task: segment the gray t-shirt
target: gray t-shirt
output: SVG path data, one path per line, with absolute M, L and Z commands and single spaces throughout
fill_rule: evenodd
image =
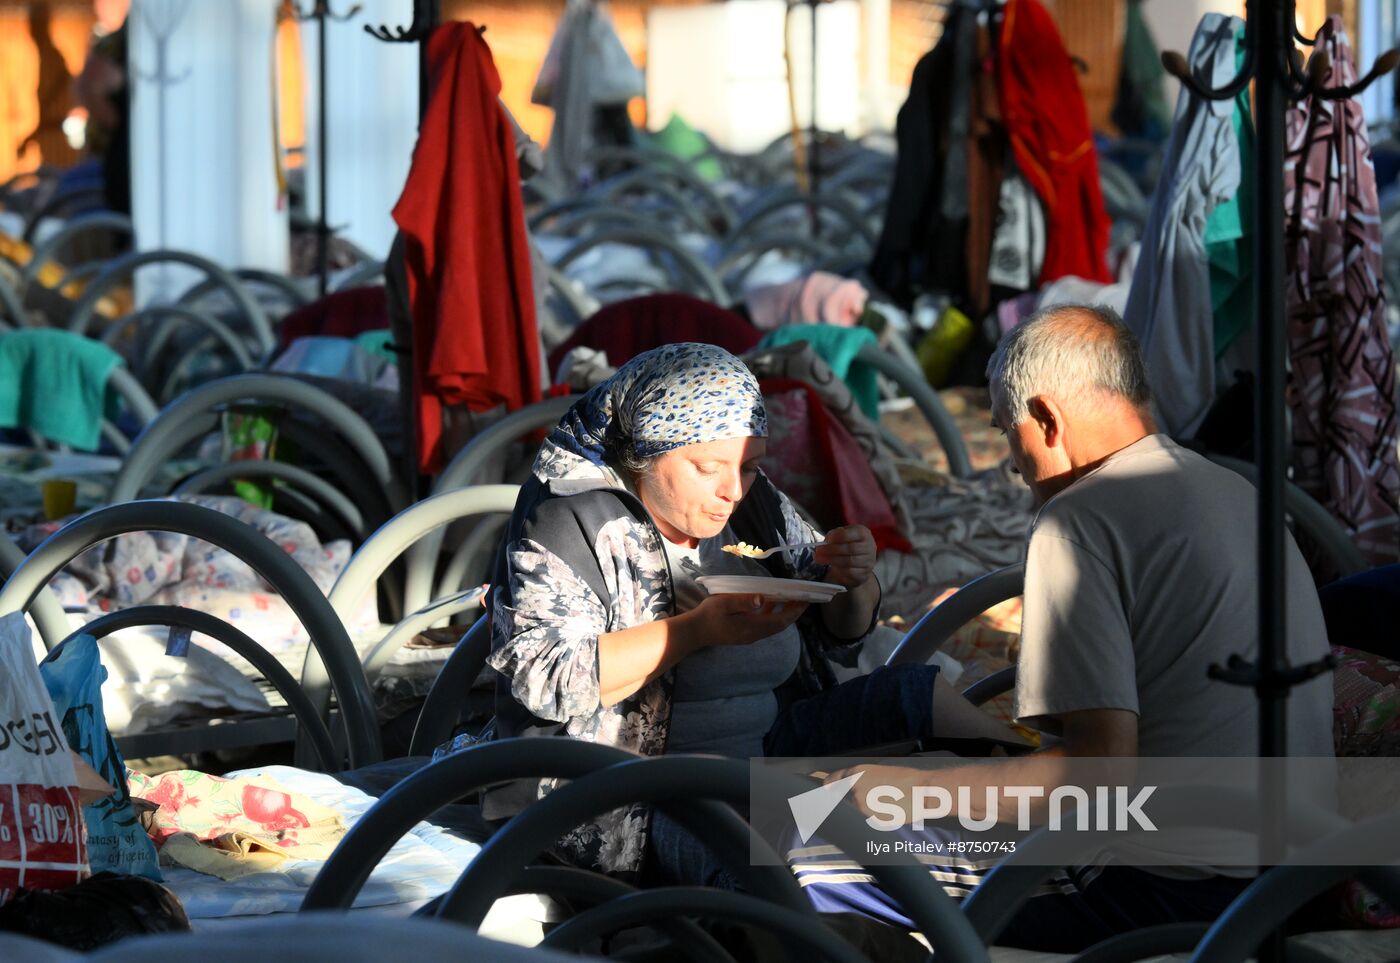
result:
M 1210 679 L 1207 670 L 1237 654 L 1254 661 L 1258 654 L 1256 527 L 1256 490 L 1248 481 L 1159 435 L 1151 435 L 1122 450 L 1047 502 L 1036 518 L 1028 545 L 1022 636 L 1016 692 L 1016 716 L 1034 725 L 1065 712 L 1104 708 L 1128 709 L 1137 715 L 1139 757 L 1246 757 L 1258 755 L 1258 705 L 1254 689 Z M 1203 874 L 1250 875 L 1241 865 L 1256 853 L 1254 838 L 1221 829 L 1157 833 L 1114 844 L 1107 858 L 1133 862 L 1166 877 L 1195 878 Z M 1286 544 L 1287 642 L 1290 663 L 1313 662 L 1328 654 L 1328 642 L 1316 590 L 1305 563 L 1290 534 Z M 1289 755 L 1332 758 L 1332 679 L 1326 674 L 1291 690 L 1287 710 Z M 1323 777 L 1308 785 L 1300 803 L 1334 806 L 1333 783 Z M 1246 766 L 1237 776 L 1246 780 L 1255 770 Z
M 1248 481 L 1159 435 L 1151 435 L 1118 452 L 1049 501 L 1038 514 L 1028 545 L 1021 650 L 1016 691 L 1016 715 L 1028 721 L 1082 709 L 1119 708 L 1137 712 L 1140 756 L 1256 756 L 1258 704 L 1253 689 L 1209 679 L 1207 669 L 1237 653 L 1247 659 L 1257 659 L 1256 490 Z M 1317 591 L 1291 535 L 1287 540 L 1287 636 L 1290 662 L 1316 661 L 1329 652 Z M 1291 690 L 1288 709 L 1288 746 L 1291 755 L 1332 756 L 1332 682 L 1328 675 Z
M 776 718 L 777 702 L 773 690 L 783 683 L 796 668 L 801 642 L 796 626 L 791 626 L 781 632 L 748 645 L 717 645 L 698 650 L 677 664 L 668 746 L 669 752 L 701 752 L 743 758 L 762 756 L 762 739 Z M 723 552 L 721 546 L 739 541 L 728 527 L 714 538 L 700 540 L 695 548 L 677 545 L 663 538 L 675 587 L 678 614 L 696 607 L 706 596 L 705 590 L 694 580 L 701 575 L 769 575 L 759 563 Z

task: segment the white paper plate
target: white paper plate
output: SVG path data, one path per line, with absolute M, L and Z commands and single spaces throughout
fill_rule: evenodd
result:
M 812 602 L 825 602 L 846 590 L 843 586 L 822 582 L 770 577 L 710 575 L 697 577 L 696 581 L 710 594 L 760 594 L 768 598 Z

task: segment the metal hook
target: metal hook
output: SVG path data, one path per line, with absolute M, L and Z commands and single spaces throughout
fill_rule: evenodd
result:
M 390 33 L 388 28 L 382 26 L 375 26 L 367 24 L 362 27 L 366 32 L 378 39 L 385 42 L 394 42 L 405 41 L 412 39 L 405 36 L 406 32 L 404 27 L 398 26 L 393 29 L 397 32 L 397 35 Z
M 365 25 L 364 30 L 372 36 L 384 42 L 416 42 L 425 38 L 430 31 L 436 26 L 439 18 L 432 0 L 415 0 L 414 5 L 413 19 L 409 27 L 396 26 L 391 29 L 382 25 L 378 26 Z
M 1194 74 L 1184 55 L 1177 51 L 1163 51 L 1160 56 L 1163 67 L 1195 95 L 1206 100 L 1230 100 L 1246 88 L 1252 79 L 1256 68 L 1257 29 L 1253 18 L 1247 18 L 1245 25 L 1245 59 L 1238 73 L 1230 82 L 1219 88 L 1212 88 Z
M 1320 90 L 1331 67 L 1329 53 L 1324 49 L 1318 49 L 1309 57 L 1305 68 L 1301 67 L 1302 56 L 1293 48 L 1288 48 L 1285 57 L 1288 73 L 1295 85 L 1288 88 L 1286 92 L 1290 99 L 1297 101 L 1305 99 Z
M 1367 74 L 1354 84 L 1340 87 L 1317 89 L 1314 94 L 1317 97 L 1326 100 L 1350 99 L 1360 94 L 1376 80 L 1400 66 L 1400 48 L 1393 48 L 1378 56 Z
M 330 8 L 330 0 L 316 0 L 310 12 L 303 12 L 299 4 L 291 4 L 294 17 L 299 20 L 326 19 L 338 22 L 345 22 L 355 17 L 362 9 L 361 4 L 355 4 L 343 15 L 335 14 Z
M 1254 71 L 1254 51 L 1252 47 L 1246 51 L 1246 61 L 1237 76 L 1221 88 L 1211 88 L 1195 76 L 1183 55 L 1176 51 L 1164 51 L 1161 55 L 1161 62 L 1166 71 L 1177 79 L 1195 95 L 1201 99 L 1219 101 L 1234 99 L 1251 82 Z

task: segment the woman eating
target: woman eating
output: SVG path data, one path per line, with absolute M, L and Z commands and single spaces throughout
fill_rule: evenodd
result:
M 515 506 L 492 584 L 490 665 L 498 672 L 496 736 L 561 734 L 648 755 L 683 752 L 737 757 L 826 754 L 936 734 L 1008 738 L 1009 730 L 959 697 L 931 666 L 888 667 L 837 686 L 827 659 L 853 665 L 861 642 L 876 624 L 881 594 L 874 572 L 877 548 L 867 527 L 851 524 L 821 535 L 762 474 L 768 424 L 758 383 L 741 360 L 712 345 L 681 343 L 640 354 L 580 399 L 547 438 Z M 605 815 L 565 836 L 558 849 L 576 864 L 613 873 L 646 873 L 655 882 L 730 886 L 733 882 L 702 845 L 662 815 L 638 804 Z M 819 606 L 752 594 L 707 594 L 696 578 L 707 575 L 751 575 L 824 582 L 845 589 Z M 543 779 L 488 793 L 483 810 L 487 818 L 510 816 L 553 786 Z M 742 543 L 760 548 L 798 545 L 760 561 L 732 551 Z

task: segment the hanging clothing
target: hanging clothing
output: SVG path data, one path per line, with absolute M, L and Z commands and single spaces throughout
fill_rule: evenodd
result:
M 441 467 L 444 407 L 457 405 L 481 412 L 500 406 L 514 409 L 540 398 L 540 349 L 513 129 L 497 99 L 502 86 L 488 46 L 470 22 L 454 22 L 437 27 L 427 42 L 432 90 L 405 188 L 392 213 L 404 236 L 408 299 L 412 315 L 412 390 L 417 410 L 419 471 L 432 472 Z
M 968 195 L 969 160 L 966 148 L 969 139 L 976 50 L 977 24 L 974 16 L 964 15 L 945 27 L 953 40 L 951 86 L 945 93 L 948 103 L 947 126 L 947 141 L 949 148 L 944 158 L 939 194 L 939 212 L 944 220 L 954 224 L 966 221 L 969 212 Z
M 970 76 L 957 74 L 954 51 L 976 41 L 976 13 L 960 3 L 948 8 L 941 37 L 932 50 L 921 58 L 914 68 L 908 98 L 898 113 L 896 125 L 897 153 L 895 171 L 880 238 L 868 270 L 878 288 L 906 309 L 921 291 L 962 291 L 965 274 L 963 237 L 966 229 L 962 221 L 950 223 L 943 212 L 945 166 L 949 156 L 966 149 L 965 142 L 953 142 L 949 130 L 951 105 L 970 96 Z
M 997 66 L 1002 111 L 1015 161 L 1044 204 L 1047 227 L 1046 252 L 1039 279 L 1042 285 L 1068 274 L 1105 282 L 1112 280 L 1105 261 L 1110 227 L 1101 192 L 1096 151 L 1086 109 L 1075 71 L 1052 16 L 1038 0 L 1009 0 L 1005 8 L 999 39 Z
M 1241 179 L 1239 146 L 1232 120 L 1232 101 L 1203 101 L 1183 88 L 1178 99 L 1176 115 L 1144 233 L 1142 246 L 1123 318 L 1141 342 L 1162 430 L 1175 437 L 1190 437 L 1212 404 L 1215 393 L 1215 341 L 1209 265 L 1204 247 L 1204 236 L 1209 212 L 1235 195 Z M 1197 27 L 1187 56 L 1194 72 L 1215 87 L 1223 86 L 1235 76 L 1237 38 L 1243 37 L 1243 20 L 1208 12 Z
M 1012 168 L 1001 181 L 996 232 L 993 238 L 987 270 L 988 283 L 999 288 L 1024 291 L 1036 288 L 1046 254 L 1046 226 L 1040 201 L 1019 171 Z
M 921 292 L 945 293 L 970 316 L 982 317 L 1008 290 L 996 281 L 991 270 L 994 236 L 1000 235 L 1001 246 L 1024 243 L 1025 238 L 1003 229 L 1001 217 L 1004 177 L 1010 164 L 995 30 L 979 22 L 980 4 L 967 0 L 950 4 L 939 43 L 915 67 L 908 98 L 900 111 L 897 124 L 898 156 L 882 234 L 868 271 L 884 293 L 907 308 Z M 1038 262 L 1027 288 L 1040 279 L 1038 259 L 1027 250 L 1026 258 Z
M 1001 283 L 993 280 L 994 248 L 1006 250 L 1012 230 L 1001 217 L 1007 167 L 1015 167 L 1008 159 L 1009 147 L 1000 108 L 994 52 L 995 44 L 988 26 L 979 23 L 976 28 L 976 57 L 971 88 L 971 113 L 966 148 L 968 156 L 967 196 L 967 220 L 965 240 L 966 278 L 966 311 L 976 317 L 984 317 L 998 298 L 993 286 Z M 1039 275 L 1039 263 L 1037 259 L 1033 279 Z M 1028 283 L 1019 288 L 1024 291 L 1034 285 Z
M 589 147 L 592 103 L 588 93 L 587 50 L 591 24 L 596 15 L 592 4 L 569 3 L 566 7 L 547 54 L 532 96 L 532 102 L 553 109 L 554 117 L 545 157 L 546 178 L 565 194 L 577 187 L 580 173 Z
M 1254 134 L 1249 90 L 1247 86 L 1237 94 L 1231 119 L 1238 151 L 1240 172 L 1239 185 L 1233 196 L 1215 206 L 1207 218 L 1203 239 L 1209 267 L 1215 355 L 1219 360 L 1242 333 L 1254 327 L 1253 274 L 1253 231 L 1255 206 L 1254 163 Z M 1236 71 L 1244 67 L 1245 47 L 1242 36 L 1236 35 Z
M 577 188 L 591 148 L 597 144 L 625 144 L 631 140 L 631 124 L 625 108 L 629 99 L 645 94 L 643 76 L 624 48 L 605 8 L 589 0 L 568 0 L 532 93 L 532 103 L 552 108 L 555 116 L 545 156 L 545 177 L 567 195 Z
M 519 174 L 521 181 L 527 181 L 542 171 L 545 165 L 543 148 L 522 128 L 503 100 L 498 97 L 498 103 L 510 127 Z
M 1161 62 L 1159 51 L 1142 9 L 1144 0 L 1128 0 L 1126 6 L 1124 38 L 1118 85 L 1110 119 L 1124 136 L 1160 143 L 1168 134 L 1173 121 L 1162 87 L 1166 74 Z
M 1400 469 L 1397 465 L 1397 444 L 1395 363 L 1386 328 L 1379 205 L 1364 117 L 1356 100 L 1333 101 L 1311 98 L 1288 109 L 1284 183 L 1286 262 L 1289 270 L 1287 331 L 1291 369 L 1289 399 L 1293 417 L 1294 482 L 1319 500 L 1349 530 L 1366 559 L 1376 565 L 1400 558 L 1400 515 Z M 1358 77 L 1340 17 L 1332 15 L 1319 33 L 1318 46 L 1332 58 L 1325 86 L 1351 85 Z

